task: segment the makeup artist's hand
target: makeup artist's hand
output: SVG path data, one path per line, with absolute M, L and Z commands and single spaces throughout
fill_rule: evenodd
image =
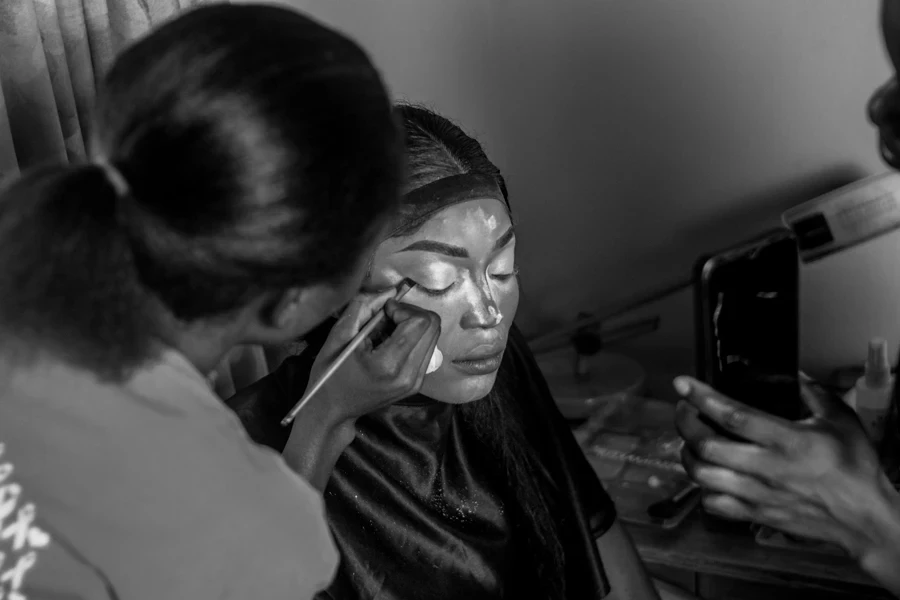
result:
M 676 390 L 686 399 L 679 402 L 676 413 L 676 426 L 686 442 L 681 459 L 689 475 L 708 491 L 703 503 L 711 512 L 730 518 L 755 521 L 789 533 L 838 544 L 894 593 L 900 592 L 895 566 L 900 563 L 900 498 L 881 470 L 878 458 L 853 411 L 839 399 L 807 384 L 803 384 L 802 396 L 814 415 L 804 421 L 792 422 L 758 411 L 725 396 L 692 378 L 680 377 L 675 381 Z M 719 435 L 699 418 L 701 414 L 725 430 L 745 441 L 734 441 Z
M 310 377 L 311 384 L 319 379 L 322 373 L 368 321 L 383 307 L 386 315 L 383 325 L 393 330 L 389 337 L 374 347 L 371 339 L 366 339 L 312 399 L 328 405 L 330 418 L 338 421 L 355 419 L 417 393 L 421 387 L 430 359 L 440 335 L 440 319 L 435 313 L 410 305 L 394 301 L 395 289 L 378 295 L 360 294 L 346 309 L 331 331 L 313 366 Z
M 338 458 L 355 437 L 355 422 L 358 417 L 382 408 L 418 392 L 440 333 L 440 318 L 432 312 L 393 301 L 396 290 L 378 295 L 361 295 L 350 304 L 332 329 L 313 366 L 309 381 L 316 382 L 324 371 L 376 312 L 385 308 L 387 326 L 394 328 L 389 337 L 376 346 L 369 340 L 364 341 L 312 398 L 291 424 L 291 433 L 282 453 L 287 464 L 323 493 Z

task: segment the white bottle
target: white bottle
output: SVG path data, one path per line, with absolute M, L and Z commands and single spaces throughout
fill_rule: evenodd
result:
M 878 443 L 883 436 L 885 421 L 891 402 L 894 379 L 889 362 L 887 342 L 882 339 L 870 340 L 864 375 L 858 379 L 853 390 L 853 404 L 858 416 L 870 439 L 874 443 Z

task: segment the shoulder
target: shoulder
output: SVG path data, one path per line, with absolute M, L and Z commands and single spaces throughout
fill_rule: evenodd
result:
M 236 590 L 230 590 L 235 597 L 258 597 L 263 589 L 267 598 L 310 598 L 317 592 L 326 588 L 336 574 L 339 558 L 326 517 L 322 496 L 281 462 L 283 472 L 278 484 L 269 486 L 260 481 L 259 494 L 241 508 L 239 520 L 232 525 L 231 537 L 242 547 L 240 569 L 243 575 L 233 578 L 242 594 L 236 594 Z
M 328 582 L 337 561 L 319 493 L 286 467 L 279 454 L 251 442 L 237 418 L 199 381 L 168 382 L 166 398 L 153 399 L 144 394 L 67 374 L 48 383 L 45 376 L 33 384 L 0 389 L 0 495 L 14 490 L 33 505 L 42 523 L 53 523 L 52 533 L 70 540 L 78 555 L 90 556 L 98 571 L 137 589 L 194 589 L 215 581 L 215 586 L 238 586 L 266 574 L 279 579 L 271 584 L 287 592 L 267 597 L 296 599 L 306 586 Z M 48 577 L 89 580 L 64 553 L 54 551 L 47 559 Z M 183 570 L 183 557 L 192 556 L 192 569 Z M 60 497 L 73 501 L 59 504 Z
M 187 544 L 195 546 L 222 543 L 222 563 L 233 570 L 228 577 L 230 594 L 235 597 L 259 597 L 262 590 L 266 590 L 262 595 L 273 598 L 308 598 L 328 584 L 337 568 L 338 556 L 330 531 L 321 494 L 287 466 L 277 451 L 250 441 L 242 427 L 233 420 L 236 433 L 232 436 L 226 432 L 221 441 L 229 446 L 218 456 L 205 453 L 208 473 L 193 472 L 196 483 L 181 492 L 181 500 L 192 505 L 184 511 L 195 513 L 194 519 L 184 525 L 201 529 L 200 540 Z

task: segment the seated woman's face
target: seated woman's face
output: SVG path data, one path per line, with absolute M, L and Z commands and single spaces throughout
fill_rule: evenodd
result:
M 518 306 L 519 290 L 515 270 L 515 238 L 510 217 L 503 203 L 495 199 L 484 199 L 455 204 L 435 214 L 414 235 L 387 239 L 378 246 L 365 288 L 369 291 L 397 286 L 406 277 L 417 283 L 402 301 L 433 311 L 440 316 L 442 329 L 437 346 L 443 354 L 443 362 L 438 370 L 426 375 L 421 393 L 435 400 L 451 403 L 464 403 L 485 397 L 493 386 L 507 342 L 507 336 Z

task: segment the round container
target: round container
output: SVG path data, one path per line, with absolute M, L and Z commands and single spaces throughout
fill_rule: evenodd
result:
M 598 408 L 611 398 L 623 395 L 642 395 L 645 385 L 645 372 L 639 363 L 627 357 L 609 352 L 601 352 L 589 357 L 582 357 L 579 368 L 584 375 L 576 376 L 577 356 L 574 349 L 568 348 L 538 357 L 538 363 L 547 381 L 556 403 L 564 417 L 570 420 L 585 420 Z

